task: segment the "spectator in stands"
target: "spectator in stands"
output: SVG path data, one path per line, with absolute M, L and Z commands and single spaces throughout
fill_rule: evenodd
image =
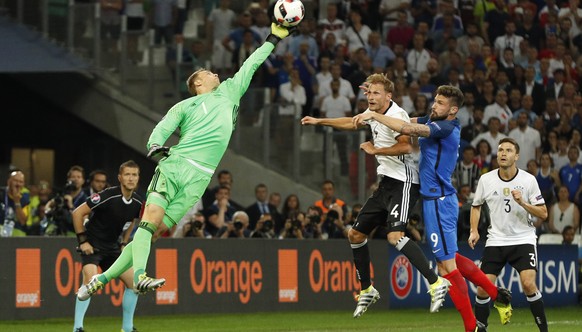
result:
M 582 10 L 580 7 L 580 0 L 568 0 L 568 6 L 563 7 L 559 10 L 558 15 L 559 19 L 565 18 L 569 19 L 571 23 L 571 30 L 570 34 L 572 39 L 578 48 L 581 46 L 582 20 Z
M 246 28 L 242 33 L 242 42 L 233 50 L 232 55 L 232 67 L 234 71 L 238 71 L 244 62 L 256 49 L 258 44 L 255 39 L 255 32 L 249 28 Z
M 481 47 L 484 45 L 484 40 L 479 34 L 478 25 L 474 22 L 467 22 L 465 25 L 465 33 L 457 39 L 457 51 L 465 58 L 469 57 L 472 53 L 469 47 L 470 44 L 474 44 L 476 48 L 476 51 L 480 54 Z
M 427 96 L 423 94 L 419 94 L 414 98 L 413 103 L 414 106 L 410 116 L 418 117 L 421 117 L 426 115 L 430 113 L 429 102 Z
M 476 146 L 477 154 L 475 158 L 475 162 L 478 166 L 481 174 L 487 173 L 487 172 L 495 168 L 493 166 L 493 161 L 495 157 L 492 153 L 491 145 L 489 143 L 486 139 L 482 139 L 478 141 Z
M 240 49 L 242 44 L 245 40 L 245 34 L 252 33 L 251 41 L 252 39 L 256 45 L 261 45 L 262 41 L 261 37 L 254 31 L 250 29 L 252 25 L 252 18 L 249 12 L 244 12 L 238 16 L 238 20 L 239 26 L 233 29 L 224 37 L 222 41 L 222 45 L 228 52 L 235 53 L 235 51 Z
M 330 71 L 332 76 L 332 80 L 339 80 L 340 84 L 339 90 L 339 94 L 345 96 L 350 100 L 350 104 L 354 102 L 356 97 L 353 90 L 352 86 L 348 80 L 342 78 L 341 73 L 341 65 L 336 63 L 332 63 Z M 321 85 L 319 88 L 319 95 L 321 99 L 319 102 L 319 106 L 321 110 L 321 103 L 323 102 L 323 98 L 332 94 L 331 85 L 327 86 Z
M 438 20 L 435 23 L 437 27 L 435 30 L 435 25 L 433 25 L 433 29 L 430 35 L 434 41 L 433 50 L 435 53 L 439 53 L 445 50 L 450 39 L 453 38 L 455 39 L 460 37 L 463 35 L 462 24 L 458 24 L 459 21 L 454 20 L 459 16 L 455 16 L 451 13 L 445 13 L 442 17 L 442 25 L 439 29 Z M 456 51 L 456 42 L 455 47 L 454 51 Z
M 558 111 L 558 107 L 557 100 L 550 97 L 546 98 L 545 109 L 543 113 L 542 112 L 542 117 L 544 121 L 545 127 L 548 130 L 552 130 L 558 127 L 561 121 L 561 117 Z
M 289 39 L 289 51 L 297 59 L 300 55 L 300 45 L 307 43 L 308 47 L 307 56 L 311 58 L 318 59 L 319 57 L 319 47 L 315 38 L 311 35 L 308 24 L 304 24 L 307 22 L 303 22 L 297 26 L 297 33 Z
M 407 12 L 403 10 L 398 10 L 397 12 L 393 12 L 387 16 L 397 15 L 394 21 L 395 25 L 389 29 L 387 34 L 386 41 L 387 45 L 391 48 L 394 49 L 397 44 L 403 45 L 406 49 L 411 42 L 415 33 L 414 28 L 409 25 L 408 20 Z M 400 6 L 404 5 L 405 1 L 400 1 Z M 391 1 L 384 1 L 382 2 L 387 4 Z M 382 3 L 381 5 L 381 13 L 382 11 Z
M 476 85 L 477 90 L 476 94 L 476 98 L 475 102 L 476 106 L 483 108 L 483 109 L 489 105 L 494 103 L 496 94 L 495 93 L 495 87 L 493 81 L 492 81 L 484 77 L 483 81 L 481 91 L 478 91 L 478 85 Z M 477 76 L 475 75 L 475 81 Z
M 346 26 L 345 22 L 337 17 L 338 11 L 337 5 L 330 1 L 327 5 L 327 16 L 318 22 L 318 26 L 322 28 L 323 30 L 322 38 L 325 40 L 327 34 L 333 33 L 336 38 L 336 45 L 342 43 L 345 34 L 345 30 Z
M 508 133 L 508 121 L 512 118 L 513 114 L 509 108 L 507 104 L 508 97 L 506 91 L 500 88 L 495 95 L 495 102 L 486 106 L 484 110 L 484 121 L 487 122 L 490 118 L 495 117 L 500 121 L 500 125 L 499 130 L 502 133 Z M 489 125 L 489 126 L 491 130 L 491 125 Z
M 513 118 L 517 119 L 516 112 L 521 109 L 522 105 L 521 106 L 522 96 L 520 89 L 513 85 L 510 87 L 509 94 L 509 98 L 508 105 L 510 109 L 513 113 Z
M 96 193 L 100 192 L 109 186 L 107 180 L 107 174 L 104 170 L 96 169 L 89 174 L 89 185 L 83 189 L 87 197 L 89 197 Z
M 101 35 L 105 42 L 105 49 L 107 52 L 116 54 L 119 52 L 118 45 L 121 29 L 121 11 L 123 7 L 123 0 L 100 0 L 101 10 L 100 16 L 101 20 Z
M 297 69 L 301 83 L 305 91 L 306 96 L 306 100 L 304 104 L 302 104 L 302 115 L 311 114 L 311 110 L 313 105 L 314 95 L 313 84 L 317 70 L 317 58 L 308 55 L 309 47 L 308 43 L 304 42 L 299 46 L 299 56 L 293 60 L 293 67 Z
M 203 205 L 202 209 L 205 209 L 212 205 L 216 198 L 216 193 L 220 187 L 225 186 L 232 190 L 232 187 L 234 183 L 234 180 L 231 172 L 225 169 L 223 169 L 217 173 L 217 179 L 218 185 L 212 188 L 207 188 L 204 193 L 202 199 L 202 205 Z M 229 204 L 233 206 L 237 210 L 241 210 L 243 209 L 240 205 L 229 198 Z
M 164 41 L 166 47 L 172 45 L 175 27 L 174 15 L 176 0 L 153 0 L 151 4 L 153 8 L 153 21 L 152 21 L 155 32 L 154 43 L 159 46 Z
M 2 227 L 0 230 L 3 236 L 11 237 L 12 236 L 26 236 L 26 224 L 30 210 L 28 205 L 30 204 L 30 195 L 28 189 L 25 188 L 25 177 L 23 172 L 19 170 L 14 170 L 9 173 L 6 187 L 1 189 L 0 190 L 0 200 L 3 204 L 0 205 L 0 220 Z M 9 231 L 9 227 L 5 226 L 8 224 L 12 224 L 12 231 Z
M 414 24 L 417 26 L 422 22 L 427 24 L 430 27 L 437 12 L 437 0 L 411 0 L 410 10 L 411 14 L 414 19 Z
M 483 109 L 479 107 L 475 106 L 473 110 L 471 119 L 469 119 L 468 124 L 461 129 L 461 139 L 467 142 L 472 142 L 479 134 L 487 132 L 488 128 L 486 124 L 483 123 Z M 465 91 L 465 97 L 469 94 Z
M 243 211 L 236 211 L 232 216 L 231 220 L 225 223 L 225 227 L 222 228 L 217 235 L 217 237 L 222 238 L 249 238 L 251 234 L 251 230 L 249 230 L 249 218 L 247 214 Z
M 288 139 L 293 132 L 295 117 L 300 116 L 303 112 L 303 107 L 307 102 L 307 98 L 306 89 L 301 81 L 299 70 L 295 68 L 290 69 L 289 81 L 280 85 L 279 90 L 281 101 L 279 108 L 279 115 L 277 119 L 275 141 L 280 146 L 287 146 L 287 148 L 292 148 L 294 143 Z M 286 163 L 291 161 L 287 160 L 292 156 L 284 151 L 280 151 L 282 162 Z
M 453 2 L 453 0 L 442 0 L 438 2 L 438 14 L 434 17 L 432 25 L 432 32 L 437 31 L 445 29 L 449 25 L 456 30 L 463 31 L 463 23 L 460 16 L 457 15 L 458 11 L 455 7 L 456 3 Z
M 138 38 L 145 30 L 145 16 L 146 14 L 144 6 L 144 0 L 128 0 L 125 4 L 125 13 L 127 17 L 127 39 L 128 57 L 131 62 L 136 64 L 142 60 L 138 50 Z
M 565 166 L 569 163 L 569 156 L 568 158 L 569 150 L 569 141 L 567 136 L 559 135 L 557 131 L 551 131 L 556 133 L 557 137 L 557 151 L 550 154 L 554 162 L 554 166 L 557 171 L 560 171 L 561 168 Z
M 437 60 L 434 58 L 430 58 L 427 64 L 427 71 L 430 75 L 430 83 L 435 86 L 439 86 L 445 84 L 446 79 L 444 77 L 441 72 L 440 67 Z
M 505 1 L 501 0 L 493 0 L 495 6 L 492 10 L 488 10 L 484 16 L 483 22 L 481 26 L 482 30 L 482 36 L 484 37 L 486 44 L 493 45 L 497 38 L 505 33 L 504 26 L 505 28 L 505 23 L 511 19 L 508 13 L 506 8 Z
M 562 167 L 559 172 L 560 180 L 562 185 L 567 187 L 569 194 L 568 199 L 572 202 L 579 204 L 580 193 L 582 190 L 582 164 L 578 163 L 578 159 L 580 154 L 579 148 L 571 145 L 568 149 L 568 155 L 569 163 Z
M 330 83 L 332 93 L 324 98 L 321 105 L 321 117 L 326 118 L 331 118 L 352 117 L 352 108 L 349 100 L 346 96 L 340 95 L 339 91 L 340 87 L 340 81 L 333 79 Z M 347 140 L 347 136 L 340 134 L 334 135 L 333 140 L 337 146 L 340 162 L 341 174 L 346 175 L 348 171 Z
M 402 56 L 396 56 L 395 60 L 390 68 L 391 73 L 389 75 L 395 83 L 400 80 L 405 81 L 406 85 L 410 84 L 413 80 L 411 73 L 407 71 L 406 64 L 406 59 Z M 399 95 L 394 97 L 400 97 Z
M 235 23 L 237 17 L 234 11 L 230 9 L 231 0 L 220 0 L 219 6 L 212 11 L 207 18 L 206 23 L 206 36 L 208 44 L 212 46 L 212 65 L 214 70 L 221 75 L 230 72 L 231 66 L 232 52 L 227 49 L 222 43 L 222 42 L 229 34 Z
M 180 238 L 184 236 L 184 226 L 194 220 L 195 214 L 203 212 L 203 207 L 200 199 L 195 205 L 191 207 L 175 226 L 172 227 L 169 231 L 169 236 L 173 238 Z M 203 218 L 205 216 L 202 214 Z M 204 220 L 205 222 L 205 217 Z
M 518 127 L 509 132 L 508 136 L 516 141 L 520 147 L 520 157 L 516 163 L 518 168 L 525 169 L 527 163 L 530 159 L 539 160 L 541 153 L 541 142 L 540 133 L 529 125 L 529 120 L 527 112 L 521 112 L 517 118 Z
M 359 9 L 354 8 L 350 11 L 349 16 L 349 22 L 345 31 L 345 37 L 348 45 L 348 49 L 350 53 L 355 51 L 360 48 L 364 48 L 368 47 L 369 36 L 373 31 L 366 25 L 362 23 L 362 15 Z
M 280 209 L 281 201 L 281 194 L 278 192 L 274 192 L 269 195 L 269 204 L 275 207 L 276 211 L 280 214 L 279 207 Z
M 368 44 L 366 48 L 366 51 L 368 55 L 372 60 L 374 72 L 383 72 L 388 65 L 395 59 L 395 55 L 390 47 L 381 43 L 381 36 L 379 32 L 373 31 L 368 35 Z
M 504 51 L 508 48 L 512 50 L 515 57 L 519 57 L 521 55 L 520 44 L 524 38 L 521 36 L 515 34 L 516 28 L 516 24 L 513 20 L 509 20 L 505 22 L 505 34 L 498 37 L 494 40 L 494 46 L 495 52 L 498 58 L 503 58 Z
M 215 194 L 215 201 L 204 210 L 205 217 L 208 222 L 206 228 L 209 233 L 214 237 L 220 236 L 225 228 L 227 223 L 232 220 L 234 214 L 237 210 L 229 204 L 230 194 L 230 187 L 221 184 Z
M 576 204 L 572 202 L 568 199 L 570 195 L 567 186 L 560 186 L 557 195 L 558 199 L 555 204 L 551 205 L 549 213 L 549 232 L 556 234 L 560 234 L 564 231 L 565 227 L 569 226 L 573 228 L 574 232 L 577 232 L 580 224 L 580 211 Z
M 565 226 L 562 232 L 562 240 L 563 238 L 562 244 L 567 245 L 576 245 L 578 244 L 574 243 L 575 235 L 575 231 L 573 227 L 569 225 L 567 226 Z
M 498 146 L 498 142 L 502 139 L 507 137 L 506 135 L 499 131 L 500 126 L 500 122 L 497 117 L 493 117 L 489 119 L 487 127 L 488 131 L 485 132 L 478 135 L 471 141 L 471 145 L 477 148 L 479 154 L 479 149 L 478 145 L 481 140 L 486 140 L 490 148 Z M 487 152 L 491 154 L 491 151 Z
M 523 9 L 523 16 L 521 21 L 518 25 L 515 33 L 525 39 L 531 47 L 538 49 L 540 48 L 542 40 L 544 39 L 544 32 L 543 28 L 539 25 L 535 18 L 536 12 L 531 7 L 527 7 Z M 528 1 L 530 4 L 532 3 Z
M 542 152 L 545 153 L 552 155 L 558 152 L 558 136 L 557 131 L 553 130 L 548 132 L 545 136 L 546 137 L 542 137 L 543 145 Z
M 461 161 L 457 162 L 455 169 L 453 173 L 453 183 L 458 190 L 463 186 L 468 186 L 470 191 L 474 192 L 476 188 L 480 175 L 480 171 L 479 167 L 475 161 L 475 157 L 476 153 L 475 148 L 469 145 L 464 148 L 462 153 L 462 157 Z
M 249 225 L 248 229 L 252 231 L 255 230 L 257 223 L 261 216 L 267 214 L 272 215 L 276 215 L 276 208 L 272 205 L 269 204 L 268 199 L 269 195 L 268 188 L 265 184 L 261 183 L 255 186 L 255 194 L 256 202 L 248 206 L 245 210 L 248 216 L 249 220 Z M 273 211 L 273 213 L 270 212 Z
M 545 91 L 543 85 L 535 81 L 535 68 L 531 66 L 525 68 L 524 76 L 525 80 L 523 84 L 519 87 L 521 92 L 524 96 L 528 96 L 532 98 L 532 110 L 538 115 L 542 114 L 543 106 L 545 103 Z
M 412 79 L 417 81 L 420 72 L 427 70 L 427 65 L 431 55 L 428 50 L 424 48 L 424 40 L 423 36 L 419 34 L 415 34 L 413 38 L 413 48 L 408 52 L 407 59 L 407 68 L 408 72 L 412 75 Z

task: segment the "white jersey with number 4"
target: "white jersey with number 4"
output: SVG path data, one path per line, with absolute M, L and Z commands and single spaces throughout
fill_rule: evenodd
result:
M 536 230 L 533 225 L 532 216 L 514 200 L 511 191 L 516 190 L 521 191 L 523 200 L 532 205 L 543 205 L 545 203 L 535 177 L 519 168 L 514 178 L 508 181 L 501 179 L 497 169 L 480 176 L 472 206 L 481 206 L 486 202 L 490 210 L 490 214 L 491 224 L 488 231 L 486 246 L 506 246 L 524 244 L 536 245 Z
M 418 170 L 410 154 L 396 156 L 378 155 L 375 156 L 379 164 L 377 170 L 377 174 L 387 176 L 401 181 L 407 183 L 419 184 Z M 369 125 L 373 135 L 373 140 L 375 148 L 381 148 L 390 147 L 398 143 L 397 138 L 402 134 L 393 130 L 377 121 L 371 119 L 364 122 Z M 409 123 L 410 119 L 407 112 L 392 100 L 388 109 L 384 115 L 400 119 Z M 368 109 L 364 113 L 374 112 Z

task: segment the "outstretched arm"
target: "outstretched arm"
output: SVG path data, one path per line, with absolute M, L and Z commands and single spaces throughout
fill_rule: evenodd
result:
M 428 137 L 430 134 L 430 128 L 423 124 L 413 123 L 409 123 L 403 120 L 373 112 L 368 112 L 355 115 L 352 120 L 354 126 L 362 125 L 366 120 L 373 119 L 387 126 L 391 129 L 400 133 L 411 136 L 416 137 Z
M 308 116 L 301 119 L 301 125 L 316 125 L 327 126 L 331 127 L 335 129 L 344 130 L 356 130 L 357 128 L 352 123 L 352 118 L 348 117 L 334 118 L 316 118 Z M 363 124 L 358 126 L 363 127 Z

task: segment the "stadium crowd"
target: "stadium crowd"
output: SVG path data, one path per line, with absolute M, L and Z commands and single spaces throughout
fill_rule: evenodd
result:
M 570 226 L 579 234 L 582 181 L 582 96 L 580 92 L 582 57 L 582 11 L 579 0 L 560 1 L 496 0 L 386 0 L 305 1 L 305 18 L 295 35 L 282 41 L 257 74 L 251 85 L 271 88 L 272 101 L 302 105 L 303 115 L 330 117 L 352 116 L 364 110 L 367 101 L 359 86 L 371 73 L 384 73 L 396 84 L 392 99 L 412 116 L 422 116 L 428 113 L 437 86 L 445 84 L 458 87 L 465 93 L 465 104 L 458 114 L 462 127 L 462 140 L 454 179 L 460 202 L 459 241 L 468 238 L 470 206 L 479 176 L 496 167 L 495 152 L 498 140 L 512 137 L 522 146 L 518 166 L 536 176 L 549 210 L 549 219 L 536 221 L 537 233 L 561 233 Z M 203 198 L 168 236 L 299 238 L 344 238 L 361 205 L 350 206 L 334 196 L 332 181 L 322 183 L 322 200 L 302 207 L 296 194 L 283 199 L 264 184 L 257 184 L 254 193 L 257 203 L 243 208 L 230 199 L 231 173 L 219 172 L 218 187 L 209 189 Z M 232 0 L 205 1 L 206 29 L 202 37 L 186 41 L 186 59 L 195 70 L 210 62 L 214 71 L 225 77 L 231 76 L 269 33 L 269 0 L 254 1 L 242 11 L 234 12 Z M 128 14 L 128 29 L 148 22 L 157 32 L 156 43 L 164 43 L 171 53 L 176 40 L 182 41 L 190 1 L 160 0 L 106 1 L 118 5 L 101 8 L 108 13 L 102 20 L 114 32 L 119 21 L 105 18 Z M 27 215 L 23 227 L 16 225 L 14 235 L 35 235 L 67 232 L 60 228 L 50 230 L 50 220 L 60 213 L 45 214 L 45 204 L 56 201 L 47 182 L 24 186 L 24 175 L 11 173 L 1 216 L 23 217 L 7 202 L 15 196 L 8 194 L 10 186 L 19 183 L 22 209 L 26 205 Z M 88 183 L 84 183 L 84 171 L 73 167 L 67 176 L 76 185 L 63 201 L 57 194 L 57 206 L 72 210 L 105 185 L 107 174 L 97 170 L 90 174 Z M 414 239 L 422 239 L 422 219 L 414 214 L 409 229 Z M 288 124 L 293 115 L 284 105 L 279 108 L 279 125 Z M 340 152 L 343 175 L 347 175 L 347 156 Z M 116 33 L 107 33 L 106 38 L 116 37 Z M 347 149 L 338 143 L 338 149 Z

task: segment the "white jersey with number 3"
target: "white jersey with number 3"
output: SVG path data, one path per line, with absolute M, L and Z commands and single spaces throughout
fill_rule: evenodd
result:
M 496 169 L 481 176 L 479 180 L 472 206 L 481 206 L 486 202 L 490 210 L 491 224 L 488 230 L 486 246 L 504 246 L 524 244 L 536 245 L 536 230 L 533 224 L 531 215 L 514 200 L 511 191 L 516 190 L 521 191 L 523 200 L 532 205 L 541 205 L 545 203 L 535 177 L 519 168 L 516 176 L 512 179 L 508 181 L 501 179 Z

